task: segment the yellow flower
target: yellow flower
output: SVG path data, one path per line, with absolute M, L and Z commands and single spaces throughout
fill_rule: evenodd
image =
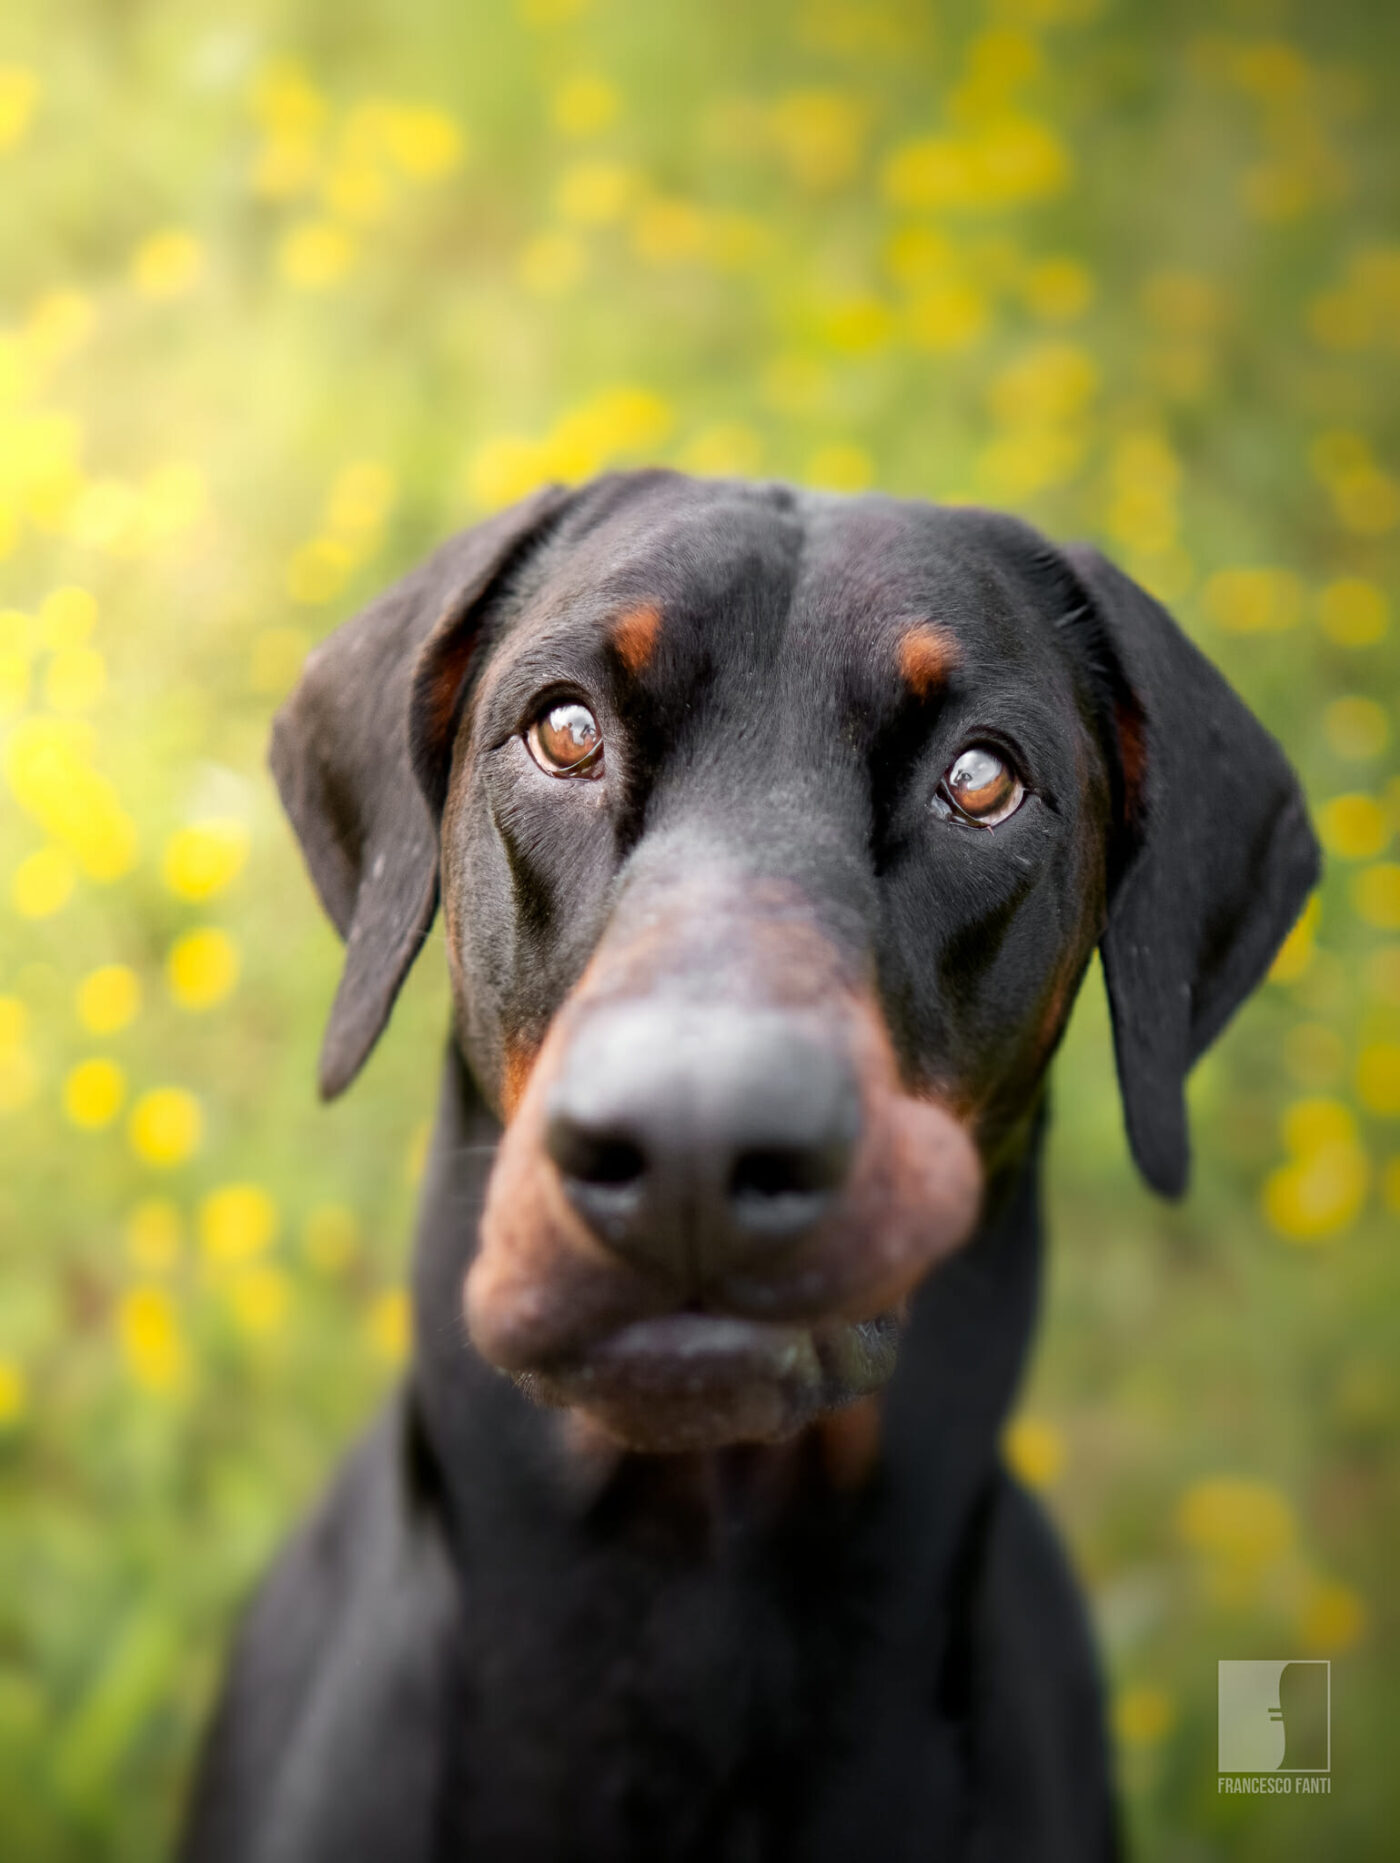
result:
M 167 842 L 163 860 L 163 878 L 168 889 L 183 899 L 196 902 L 210 898 L 228 886 L 238 876 L 247 860 L 250 840 L 246 825 L 235 818 L 209 818 L 177 831 Z
M 1042 261 L 1031 267 L 1024 279 L 1023 290 L 1026 302 L 1032 314 L 1047 322 L 1060 323 L 1072 321 L 1082 315 L 1093 301 L 1095 285 L 1092 275 L 1084 265 L 1069 257 L 1058 257 Z
M 136 1286 L 123 1295 L 118 1307 L 118 1332 L 130 1375 L 138 1385 L 152 1393 L 166 1395 L 177 1389 L 185 1380 L 189 1366 L 176 1305 L 167 1290 L 157 1286 Z
M 1375 1042 L 1363 1049 L 1358 1061 L 1357 1092 L 1362 1105 L 1370 1112 L 1381 1117 L 1400 1117 L 1400 1042 Z
M 240 955 L 237 945 L 227 933 L 216 927 L 204 927 L 184 934 L 173 944 L 167 959 L 167 980 L 171 995 L 180 1007 L 195 1012 L 210 1008 L 225 999 L 235 986 L 240 971 Z
M 18 802 L 58 841 L 74 854 L 89 876 L 100 881 L 113 881 L 134 866 L 137 855 L 136 831 L 109 780 L 93 769 L 88 760 L 91 728 L 72 720 L 43 716 L 22 720 L 11 733 L 4 752 L 5 775 Z
M 1363 794 L 1349 794 L 1331 799 L 1318 811 L 1318 824 L 1321 837 L 1328 851 L 1340 857 L 1352 860 L 1372 859 L 1383 850 L 1390 837 L 1390 825 L 1385 810 L 1370 796 Z
M 315 1207 L 308 1215 L 303 1228 L 303 1246 L 308 1260 L 322 1274 L 335 1274 L 342 1271 L 354 1257 L 358 1245 L 359 1225 L 354 1212 L 346 1206 L 338 1204 L 326 1204 Z
M 78 1019 L 89 1032 L 101 1035 L 117 1032 L 129 1025 L 139 1011 L 141 996 L 140 982 L 135 972 L 128 965 L 110 964 L 90 972 L 78 986 L 75 1002 Z
M 1362 1599 L 1352 1588 L 1337 1582 L 1314 1580 L 1308 1585 L 1298 1622 L 1298 1634 L 1305 1654 L 1331 1657 L 1343 1654 L 1359 1641 L 1366 1628 L 1367 1613 Z
M 133 252 L 130 269 L 132 282 L 141 294 L 153 299 L 171 299 L 188 293 L 198 281 L 203 267 L 203 250 L 199 240 L 187 231 L 180 229 L 165 229 L 147 236 Z
M 235 1274 L 228 1283 L 226 1294 L 232 1316 L 239 1329 L 254 1337 L 267 1336 L 281 1329 L 285 1323 L 291 1299 L 291 1284 L 286 1274 L 277 1267 L 265 1265 L 243 1270 Z
M 1270 981 L 1290 984 L 1303 975 L 1311 963 L 1315 948 L 1315 936 L 1321 913 L 1321 898 L 1315 892 L 1309 899 L 1303 911 L 1278 952 L 1268 973 Z
M 23 1368 L 18 1361 L 7 1355 L 0 1355 L 0 1428 L 10 1427 L 22 1417 L 27 1407 L 28 1399 L 28 1386 Z
M 1177 336 L 1194 336 L 1209 330 L 1219 319 L 1221 312 L 1220 290 L 1211 280 L 1198 274 L 1184 271 L 1157 271 L 1148 278 L 1142 290 L 1142 305 L 1149 318 L 1167 332 Z
M 829 190 L 851 177 L 859 161 L 864 130 L 863 111 L 853 99 L 833 91 L 807 91 L 792 93 L 778 100 L 771 109 L 771 128 L 774 144 L 796 182 L 812 190 Z
M 1262 1196 L 1265 1215 L 1276 1232 L 1287 1240 L 1303 1245 L 1332 1240 L 1352 1224 L 1361 1209 L 1370 1181 L 1370 1161 L 1359 1140 L 1353 1115 L 1340 1101 L 1318 1098 L 1295 1102 L 1284 1115 L 1283 1139 L 1293 1161 L 1273 1172 L 1265 1182 Z
M 270 135 L 260 147 L 252 169 L 251 184 L 255 194 L 272 199 L 287 199 L 307 191 L 315 181 L 321 163 L 315 136 L 300 133 L 284 134 Z
M 142 545 L 150 550 L 168 542 L 193 526 L 204 516 L 208 505 L 207 487 L 203 471 L 191 462 L 174 461 L 153 470 L 143 481 L 138 496 L 138 530 Z
M 946 236 L 922 224 L 911 224 L 898 229 L 890 238 L 885 248 L 884 262 L 891 276 L 903 285 L 912 286 L 926 282 L 952 267 L 954 260 L 954 248 Z
M 392 1289 L 379 1294 L 371 1303 L 366 1318 L 366 1331 L 375 1353 L 392 1365 L 398 1365 L 406 1358 L 410 1343 L 411 1317 L 408 1299 L 401 1289 Z
M 567 231 L 551 231 L 539 235 L 527 243 L 520 254 L 519 273 L 522 284 L 535 295 L 546 297 L 561 295 L 574 286 L 583 275 L 587 265 L 587 253 L 581 242 Z
M 0 151 L 10 148 L 23 139 L 31 123 L 40 95 L 39 81 L 33 70 L 14 64 L 0 64 Z
M 63 585 L 53 590 L 41 603 L 38 613 L 38 633 L 40 644 L 55 652 L 82 647 L 87 643 L 97 624 L 99 606 L 90 591 L 75 585 Z
M 338 536 L 355 539 L 376 531 L 381 527 L 393 505 L 398 490 L 392 470 L 379 461 L 365 459 L 351 462 L 339 472 L 326 499 L 325 518 L 327 529 Z
M 519 434 L 503 434 L 485 440 L 475 451 L 464 475 L 466 491 L 473 503 L 488 510 L 496 510 L 523 496 L 548 476 L 549 467 L 542 444 Z
M 420 181 L 436 180 L 459 166 L 465 154 L 465 139 L 459 125 L 443 110 L 430 106 L 396 106 L 388 113 L 384 127 L 384 140 L 387 153 L 409 179 Z
M 1278 1489 L 1262 1481 L 1239 1477 L 1221 1476 L 1197 1480 L 1181 1495 L 1176 1514 L 1177 1531 L 1188 1546 L 1247 1573 L 1257 1574 L 1274 1564 L 1294 1546 L 1295 1522 L 1291 1505 Z
M 49 846 L 38 850 L 20 862 L 12 878 L 11 897 L 16 910 L 22 917 L 36 919 L 49 918 L 66 904 L 72 893 L 76 880 L 76 870 L 73 860 L 63 848 Z
M 341 227 L 327 220 L 305 220 L 288 230 L 278 248 L 278 265 L 282 275 L 295 289 L 318 292 L 327 289 L 341 280 L 350 268 L 354 258 L 354 246 L 350 237 Z
M 264 128 L 277 134 L 303 136 L 312 134 L 320 127 L 327 113 L 327 102 L 307 77 L 302 67 L 294 61 L 280 60 L 265 67 L 254 82 L 250 100 L 256 118 Z
M 1206 610 L 1219 626 L 1233 632 L 1278 631 L 1293 627 L 1302 618 L 1303 590 L 1299 578 L 1292 572 L 1270 568 L 1229 568 L 1212 575 L 1206 583 L 1203 597 Z
M 154 1168 L 171 1168 L 183 1162 L 197 1149 L 203 1135 L 203 1115 L 199 1101 L 185 1089 L 167 1087 L 150 1090 L 140 1097 L 133 1108 L 128 1125 L 129 1142 L 139 1158 Z
M 355 565 L 355 555 L 340 538 L 320 536 L 311 540 L 295 553 L 288 567 L 286 581 L 287 591 L 292 600 L 302 605 L 318 605 L 331 600 L 339 594 Z
M 33 1099 L 38 1087 L 38 1071 L 31 1054 L 20 1040 L 0 1042 L 0 1116 L 19 1111 Z M 1 1006 L 12 999 L 0 999 Z
M 111 1123 L 120 1110 L 126 1095 L 125 1074 L 117 1062 L 99 1056 L 73 1066 L 65 1081 L 63 1092 L 64 1110 L 72 1123 L 84 1129 L 98 1129 Z
M 324 177 L 321 190 L 324 203 L 331 213 L 354 223 L 368 225 L 383 218 L 389 207 L 391 198 L 389 187 L 379 168 L 371 161 L 346 158 L 338 162 Z
M 685 470 L 700 475 L 753 475 L 761 468 L 763 449 L 761 437 L 750 427 L 740 422 L 721 422 L 702 428 L 681 452 L 681 463 Z
M 1011 427 L 1066 421 L 1082 415 L 1097 394 L 1100 371 L 1086 350 L 1064 342 L 1044 342 L 1032 346 L 999 372 L 994 379 L 987 399 L 995 418 Z
M 1023 1414 L 1008 1426 L 1003 1439 L 1003 1448 L 1007 1463 L 1020 1480 L 1033 1489 L 1046 1489 L 1057 1479 L 1063 1468 L 1066 1457 L 1065 1441 L 1059 1429 L 1047 1419 Z
M 1381 1002 L 1393 1007 L 1400 1007 L 1400 946 L 1388 946 L 1373 952 L 1367 963 L 1365 973 L 1366 989 Z
M 1115 1736 L 1126 1747 L 1143 1748 L 1156 1745 L 1170 1732 L 1175 1720 L 1175 1706 L 1169 1693 L 1159 1687 L 1140 1684 L 1123 1689 L 1114 1698 L 1112 1719 Z
M 125 1225 L 126 1252 L 134 1266 L 146 1274 L 168 1273 L 177 1263 L 181 1252 L 183 1228 L 178 1207 L 168 1199 L 154 1197 L 141 1200 L 129 1213 Z
M 563 23 L 579 14 L 589 4 L 589 0 L 517 0 L 518 9 L 523 20 L 531 26 L 540 27 Z
M 909 340 L 915 347 L 937 353 L 952 353 L 969 347 L 983 334 L 989 322 L 990 308 L 984 294 L 968 280 L 950 277 L 921 289 L 910 301 L 906 313 L 906 326 Z
M 764 370 L 761 383 L 765 402 L 787 415 L 808 414 L 816 411 L 827 395 L 830 379 L 824 366 L 812 356 L 786 352 L 775 357 Z
M 1400 930 L 1400 863 L 1384 862 L 1368 867 L 1355 877 L 1352 888 L 1353 901 L 1358 915 L 1367 923 L 1383 930 Z
M 252 639 L 250 651 L 250 679 L 253 689 L 260 694 L 277 697 L 286 692 L 298 677 L 310 644 L 306 633 L 300 628 L 274 627 L 260 630 Z
M 554 93 L 551 105 L 551 115 L 556 126 L 567 135 L 581 137 L 593 134 L 607 127 L 618 114 L 619 100 L 615 88 L 605 80 L 593 74 L 576 74 L 563 82 Z
M 0 646 L 0 721 L 16 718 L 28 704 L 31 682 L 30 659 L 27 653 L 17 648 Z
M 652 198 L 640 206 L 633 221 L 632 244 L 637 255 L 645 261 L 658 265 L 684 264 L 702 258 L 706 248 L 707 226 L 706 216 L 694 203 L 680 198 Z
M 617 221 L 625 212 L 636 190 L 637 178 L 634 172 L 615 162 L 592 161 L 576 164 L 565 171 L 556 193 L 556 205 L 563 218 L 585 225 L 602 225 Z
M 1390 722 L 1384 707 L 1374 700 L 1357 696 L 1345 696 L 1332 701 L 1323 712 L 1323 724 L 1330 746 L 1337 755 L 1350 760 L 1364 761 L 1377 756 L 1385 749 L 1390 737 Z
M 807 461 L 804 476 L 807 483 L 838 491 L 857 492 L 867 488 L 873 481 L 875 474 L 874 463 L 866 450 L 858 446 L 832 442 L 816 450 Z
M 675 416 L 669 404 L 660 397 L 640 388 L 620 386 L 603 391 L 561 416 L 545 439 L 544 453 L 551 471 L 570 481 L 590 476 L 612 462 L 648 455 L 670 430 Z
M 106 687 L 106 665 L 102 654 L 95 648 L 76 646 L 61 650 L 52 657 L 45 678 L 44 690 L 47 703 L 54 712 L 61 714 L 80 714 L 91 710 L 100 702 Z
M 898 148 L 885 167 L 883 181 L 886 197 L 897 206 L 919 209 L 1007 207 L 1050 197 L 1065 190 L 1074 169 L 1068 151 L 1049 125 L 1032 118 L 1007 113 L 993 118 L 964 138 L 937 137 L 912 141 Z
M 265 1252 L 275 1240 L 280 1226 L 280 1213 L 267 1191 L 255 1183 L 236 1183 L 220 1187 L 205 1197 L 199 1207 L 198 1222 L 202 1259 L 208 1268 L 217 1271 L 243 1265 Z

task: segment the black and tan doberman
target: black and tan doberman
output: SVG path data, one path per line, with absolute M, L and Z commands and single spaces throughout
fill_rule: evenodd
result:
M 1314 880 L 1317 854 L 1296 784 L 1278 747 L 1152 598 L 1091 549 L 1057 549 L 1018 521 L 979 511 L 644 472 L 543 491 L 459 537 L 317 651 L 276 725 L 271 763 L 319 893 L 347 948 L 320 1068 L 323 1092 L 338 1094 L 362 1067 L 442 901 L 455 1017 L 413 1269 L 416 1348 L 406 1385 L 263 1585 L 244 1624 L 198 1782 L 184 1853 L 194 1863 L 777 1863 L 874 1858 L 1093 1863 L 1118 1849 L 1095 1662 L 1076 1590 L 1044 1517 L 999 1461 L 998 1442 L 1035 1319 L 1045 1073 L 1094 948 L 1104 961 L 1129 1141 L 1147 1182 L 1170 1197 L 1186 1184 L 1185 1075 L 1263 973 Z

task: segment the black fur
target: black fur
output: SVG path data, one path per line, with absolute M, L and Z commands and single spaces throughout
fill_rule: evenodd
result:
M 275 728 L 273 766 L 322 899 L 349 945 L 321 1067 L 324 1091 L 339 1092 L 363 1063 L 431 920 L 441 878 L 459 911 L 453 951 L 456 1019 L 414 1258 L 415 1357 L 408 1383 L 254 1601 L 205 1757 L 183 1851 L 190 1863 L 447 1863 L 448 1858 L 813 1863 L 864 1856 L 1085 1863 L 1117 1852 L 1095 1665 L 1076 1591 L 1044 1518 L 1000 1466 L 997 1446 L 1033 1326 L 1039 1264 L 1038 1176 L 1044 1071 L 1093 943 L 1103 949 L 1130 1142 L 1145 1176 L 1168 1195 L 1185 1186 L 1184 1075 L 1267 965 L 1314 879 L 1316 855 L 1295 785 L 1278 748 L 1156 604 L 1092 551 L 1059 552 L 1012 519 L 875 498 L 838 499 L 651 473 L 543 493 L 460 538 L 321 649 Z M 797 882 L 832 941 L 870 975 L 906 1079 L 972 1105 L 988 1189 L 977 1233 L 918 1290 L 882 1412 L 879 1465 L 851 1491 L 824 1478 L 815 1441 L 592 1465 L 568 1454 L 557 1426 L 463 1343 L 460 1287 L 474 1250 L 509 1043 L 539 1038 L 638 879 L 668 860 L 700 871 L 718 855 L 749 873 Z M 611 757 L 606 807 L 555 794 L 522 774 L 521 721 L 556 686 L 591 694 Z M 1026 774 L 1029 799 L 995 834 L 929 825 L 938 775 L 968 736 L 1001 744 Z M 899 628 L 931 619 L 957 643 L 957 669 L 936 692 L 911 696 L 893 670 Z M 665 612 L 652 661 L 631 674 L 598 633 L 605 616 L 644 600 Z

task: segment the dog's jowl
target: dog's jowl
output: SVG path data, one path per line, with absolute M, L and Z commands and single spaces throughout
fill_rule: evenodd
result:
M 997 1445 L 1035 1316 L 1044 1080 L 1093 950 L 1104 959 L 1129 1144 L 1149 1185 L 1168 1196 L 1186 1186 L 1185 1075 L 1264 971 L 1315 878 L 1315 846 L 1279 748 L 1152 599 L 1092 550 L 1058 549 L 1011 518 L 876 497 L 841 498 L 651 472 L 544 491 L 461 536 L 317 651 L 275 727 L 271 762 L 319 894 L 347 946 L 320 1067 L 323 1092 L 340 1093 L 363 1065 L 441 902 L 455 1015 L 414 1262 L 416 1351 L 406 1385 L 260 1590 L 244 1625 L 197 1786 L 185 1852 L 196 1863 L 446 1863 L 446 1859 L 699 1863 L 867 1859 L 1102 1860 L 1117 1848 L 1096 1670 L 1076 1592 L 1046 1521 L 999 1463 Z

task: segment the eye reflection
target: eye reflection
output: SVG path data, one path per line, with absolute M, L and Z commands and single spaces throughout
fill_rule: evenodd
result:
M 586 705 L 573 699 L 553 704 L 531 724 L 525 734 L 526 745 L 534 761 L 547 774 L 560 777 L 598 778 L 603 774 L 603 738 L 596 719 Z
M 1022 782 L 999 752 L 989 745 L 979 744 L 964 750 L 947 769 L 939 785 L 938 798 L 941 813 L 954 819 L 961 818 L 985 827 L 992 827 L 1009 818 L 1021 804 L 1025 793 Z

